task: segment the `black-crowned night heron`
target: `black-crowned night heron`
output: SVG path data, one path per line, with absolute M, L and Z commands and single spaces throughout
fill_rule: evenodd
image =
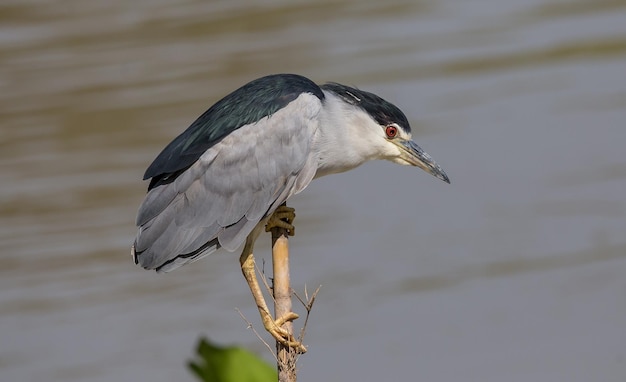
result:
M 240 259 L 241 267 L 259 309 L 265 328 L 279 341 L 288 346 L 299 345 L 279 326 L 286 318 L 272 318 L 256 278 L 253 251 L 254 242 L 266 226 L 281 226 L 293 231 L 294 210 L 281 205 L 291 196 L 301 192 L 315 178 L 352 169 L 370 160 L 385 159 L 399 164 L 417 166 L 449 184 L 449 179 L 440 166 L 411 139 L 411 130 L 406 117 L 399 108 L 371 93 L 336 83 L 330 83 L 319 86 L 305 77 L 291 74 L 278 74 L 260 78 L 245 85 L 214 104 L 161 152 L 145 172 L 144 179 L 151 179 L 146 196 L 139 209 L 136 223 L 139 229 L 131 251 L 135 263 L 158 272 L 168 272 L 205 256 L 222 247 L 232 252 L 245 243 Z

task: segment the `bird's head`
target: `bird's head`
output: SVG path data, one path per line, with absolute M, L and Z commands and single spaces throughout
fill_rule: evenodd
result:
M 351 115 L 350 122 L 345 125 L 351 137 L 350 145 L 363 152 L 367 152 L 371 159 L 385 159 L 399 164 L 416 166 L 449 184 L 450 180 L 442 168 L 423 150 L 411 139 L 411 130 L 407 118 L 399 108 L 374 94 L 336 83 L 329 83 L 321 86 L 324 91 L 330 92 L 354 111 Z

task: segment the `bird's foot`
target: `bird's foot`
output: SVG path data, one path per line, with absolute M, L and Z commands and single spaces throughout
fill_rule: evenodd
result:
M 293 224 L 292 224 L 295 218 L 295 209 L 284 205 L 280 205 L 274 212 L 270 217 L 267 222 L 265 228 L 266 232 L 270 232 L 272 228 L 282 228 L 287 230 L 289 236 L 295 236 L 295 228 Z
M 306 347 L 299 341 L 294 338 L 294 336 L 281 326 L 287 322 L 291 322 L 299 317 L 299 315 L 293 312 L 288 313 L 274 320 L 268 312 L 264 312 L 261 315 L 264 327 L 274 338 L 284 346 L 294 349 L 297 353 L 302 354 L 307 351 Z

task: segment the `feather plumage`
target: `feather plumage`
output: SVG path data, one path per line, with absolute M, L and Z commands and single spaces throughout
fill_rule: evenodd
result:
M 137 221 L 139 231 L 134 244 L 135 260 L 144 268 L 168 271 L 204 256 L 221 246 L 232 252 L 243 243 L 250 232 L 290 196 L 303 190 L 313 178 L 317 169 L 317 162 L 310 154 L 317 130 L 317 116 L 322 106 L 322 100 L 312 93 L 304 92 L 281 109 L 268 116 L 234 130 L 212 146 L 184 171 L 173 180 L 151 188 L 139 210 Z

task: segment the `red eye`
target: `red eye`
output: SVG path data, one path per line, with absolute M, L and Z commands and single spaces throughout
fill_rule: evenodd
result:
M 385 132 L 388 138 L 393 138 L 397 136 L 398 132 L 398 128 L 392 125 L 386 127 Z

